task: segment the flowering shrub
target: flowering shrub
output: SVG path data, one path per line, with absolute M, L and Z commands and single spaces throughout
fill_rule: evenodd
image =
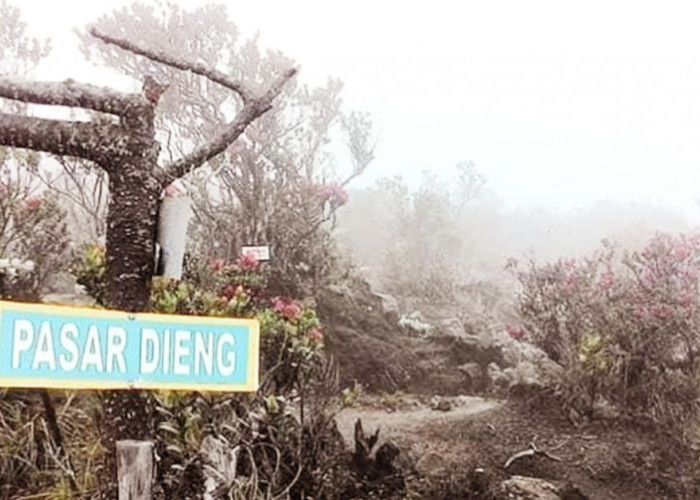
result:
M 316 186 L 317 190 L 324 202 L 327 202 L 333 206 L 337 206 L 344 205 L 348 200 L 348 195 L 344 188 L 339 183 L 332 183 L 323 185 Z
M 236 260 L 235 264 L 241 271 L 250 272 L 255 272 L 260 270 L 261 263 L 251 254 L 245 254 L 240 256 Z
M 3 163 L 4 154 L 0 154 L 0 236 L 0 296 L 7 299 L 26 300 L 38 300 L 43 290 L 52 276 L 66 269 L 66 252 L 68 245 L 68 235 L 63 213 L 53 195 L 38 192 L 31 174 L 20 161 L 22 155 L 17 155 L 13 162 Z M 27 163 L 37 161 L 28 157 L 24 159 Z
M 577 408 L 590 412 L 597 400 L 602 397 L 626 410 L 645 413 L 668 422 L 681 422 L 696 413 L 698 354 L 700 347 L 700 236 L 657 234 L 642 250 L 621 252 L 607 242 L 599 253 L 582 259 L 563 259 L 553 263 L 538 264 L 531 261 L 526 270 L 518 269 L 517 262 L 509 264 L 522 286 L 519 302 L 520 317 L 533 342 L 565 368 L 563 388 Z
M 154 279 L 151 297 L 151 306 L 154 311 L 169 314 L 177 314 L 257 318 L 260 322 L 262 367 L 264 371 L 270 371 L 268 379 L 275 390 L 285 392 L 295 387 L 304 371 L 321 359 L 324 338 L 320 322 L 312 305 L 283 296 L 265 297 L 266 279 L 262 265 L 252 256 L 240 256 L 232 265 L 221 259 L 214 259 L 203 267 L 190 263 L 185 280 L 181 281 L 159 278 Z M 104 305 L 105 247 L 100 245 L 89 245 L 85 250 L 82 260 L 74 268 L 77 280 L 98 303 Z
M 294 321 L 298 319 L 302 311 L 302 307 L 299 302 L 283 297 L 275 297 L 271 300 L 273 311 L 290 321 Z

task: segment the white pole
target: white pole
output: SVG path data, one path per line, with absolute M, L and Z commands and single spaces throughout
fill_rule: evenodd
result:
M 183 261 L 184 257 L 187 227 L 192 214 L 191 209 L 191 199 L 186 196 L 166 197 L 161 201 L 159 219 L 158 242 L 161 248 L 162 271 L 163 276 L 175 279 L 180 279 L 182 275 Z

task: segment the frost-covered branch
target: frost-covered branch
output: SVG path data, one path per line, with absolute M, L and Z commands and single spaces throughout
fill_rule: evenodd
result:
M 102 88 L 69 80 L 64 82 L 32 82 L 7 78 L 0 78 L 0 97 L 22 102 L 47 105 L 56 105 L 81 108 L 118 115 L 124 115 L 132 106 L 145 105 L 139 94 L 124 94 L 108 88 Z
M 153 50 L 144 48 L 128 40 L 112 37 L 101 32 L 95 28 L 91 28 L 89 31 L 91 35 L 105 42 L 116 46 L 122 49 L 147 58 L 178 69 L 191 72 L 205 77 L 213 81 L 238 93 L 245 104 L 255 98 L 252 93 L 242 82 L 231 79 L 225 74 L 199 63 L 192 62 L 177 58 L 162 51 Z
M 244 106 L 232 122 L 228 124 L 224 131 L 212 140 L 180 159 L 173 162 L 161 170 L 161 181 L 164 186 L 186 174 L 222 152 L 242 134 L 248 125 L 271 108 L 273 100 L 279 95 L 285 83 L 295 75 L 297 71 L 294 67 L 286 71 L 260 96 L 256 96 L 239 81 L 235 81 L 224 74 L 202 64 L 188 61 L 173 56 L 164 52 L 145 48 L 128 40 L 112 37 L 101 32 L 95 28 L 90 28 L 90 34 L 100 40 L 149 59 L 184 71 L 188 71 L 200 75 L 236 92 L 243 100 Z
M 123 138 L 117 126 L 109 124 L 88 122 L 74 122 L 62 120 L 54 120 L 0 113 L 0 144 L 13 147 L 17 147 L 63 155 L 79 157 L 94 161 L 104 165 L 118 150 Z
M 189 154 L 165 167 L 163 182 L 166 185 L 191 171 L 222 152 L 240 136 L 250 123 L 270 109 L 273 101 L 280 93 L 284 84 L 296 74 L 296 69 L 290 69 L 283 74 L 271 86 L 264 95 L 245 104 L 236 117 L 218 137 Z

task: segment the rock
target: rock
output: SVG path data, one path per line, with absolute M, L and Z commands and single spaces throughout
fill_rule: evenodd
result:
M 420 360 L 407 344 L 403 329 L 384 312 L 380 298 L 373 293 L 367 282 L 360 280 L 356 280 L 351 283 L 325 287 L 315 295 L 319 317 L 324 325 L 324 341 L 329 352 L 333 353 L 338 360 L 340 384 L 346 387 L 356 383 L 373 391 L 393 392 L 399 389 L 407 389 L 413 380 L 423 380 L 425 373 L 424 369 L 420 364 Z
M 424 321 L 422 314 L 418 310 L 411 313 L 400 317 L 398 322 L 400 327 L 409 333 L 422 337 L 430 335 L 433 330 L 433 326 Z
M 455 364 L 459 365 L 470 362 L 476 363 L 484 367 L 493 362 L 500 364 L 502 360 L 501 352 L 499 347 L 488 342 L 488 338 L 476 335 L 465 334 L 460 337 L 446 336 L 439 336 L 436 340 L 446 346 L 450 350 L 450 354 Z
M 517 364 L 515 367 L 506 369 L 502 372 L 508 377 L 510 381 L 509 385 L 519 384 L 526 385 L 540 385 L 541 383 L 537 370 L 534 364 L 528 361 Z
M 562 374 L 564 368 L 552 361 L 547 359 L 535 364 L 527 361 L 519 363 L 516 366 L 507 368 L 503 370 L 503 375 L 509 379 L 508 386 L 511 387 L 519 385 L 545 387 L 554 385 Z
M 231 448 L 228 443 L 221 439 L 208 435 L 202 441 L 200 448 L 200 453 L 204 466 L 203 470 L 205 490 L 204 499 L 212 499 L 216 496 L 214 492 L 221 486 L 233 483 L 236 477 L 237 460 L 239 451 L 239 448 Z
M 488 336 L 484 336 L 464 333 L 458 338 L 464 343 L 472 346 L 476 349 L 483 350 L 487 350 L 491 348 L 493 344 Z
M 464 327 L 462 323 L 457 317 L 452 317 L 441 320 L 438 325 L 440 330 L 441 334 L 460 338 L 466 334 Z
M 483 378 L 484 370 L 481 365 L 475 362 L 469 362 L 461 365 L 457 367 L 457 371 L 458 370 L 470 378 L 470 379 L 475 381 Z
M 485 388 L 486 383 L 485 376 L 485 371 L 483 367 L 477 363 L 473 362 L 469 362 L 458 366 L 457 370 L 463 374 L 466 380 L 466 390 L 473 391 L 479 390 Z
M 498 500 L 561 500 L 562 498 L 557 487 L 551 483 L 542 479 L 522 476 L 514 476 L 500 483 L 498 491 Z
M 451 411 L 453 408 L 453 403 L 448 399 L 436 396 L 431 399 L 430 406 L 431 409 L 437 411 Z
M 502 390 L 507 389 L 510 385 L 511 379 L 501 369 L 495 362 L 491 362 L 493 363 L 489 363 L 486 369 L 487 378 L 491 387 L 498 390 Z
M 536 364 L 548 359 L 545 352 L 532 344 L 522 341 L 518 341 L 509 338 L 499 343 L 500 345 L 505 366 L 515 366 L 522 362 L 529 362 Z
M 72 305 L 77 306 L 90 306 L 94 304 L 95 300 L 82 290 L 75 293 L 66 293 L 58 294 L 60 293 L 45 294 L 42 299 L 42 303 L 49 304 Z
M 388 294 L 375 292 L 375 294 L 380 300 L 385 313 L 394 314 L 398 317 L 400 310 L 398 302 L 394 297 Z

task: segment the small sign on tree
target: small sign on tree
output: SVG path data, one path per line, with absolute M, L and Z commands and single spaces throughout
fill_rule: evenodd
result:
M 266 246 L 243 246 L 241 250 L 241 255 L 253 257 L 259 262 L 266 261 L 270 261 L 270 250 L 269 246 L 265 245 Z

